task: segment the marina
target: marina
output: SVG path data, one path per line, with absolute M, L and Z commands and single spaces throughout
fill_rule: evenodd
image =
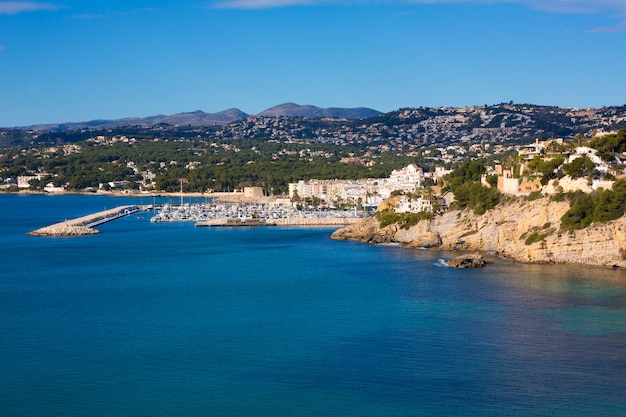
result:
M 277 226 L 300 225 L 335 225 L 340 226 L 353 223 L 362 218 L 367 216 L 366 212 L 355 210 L 348 211 L 323 209 L 311 210 L 299 210 L 290 206 L 281 205 L 277 206 L 260 204 L 239 203 L 237 204 L 212 202 L 203 204 L 163 205 L 157 213 L 151 218 L 151 222 L 171 222 L 180 221 L 195 222 L 196 227 L 229 226 Z
M 29 232 L 29 236 L 83 236 L 101 233 L 94 227 L 141 211 L 156 211 L 149 221 L 153 223 L 166 222 L 195 222 L 196 227 L 305 226 L 342 226 L 351 224 L 366 216 L 365 212 L 356 210 L 346 211 L 322 209 L 314 210 L 299 210 L 290 206 L 274 206 L 261 204 L 239 203 L 212 203 L 185 204 L 175 205 L 171 204 L 155 205 L 125 205 L 73 219 L 67 219 L 61 222 Z

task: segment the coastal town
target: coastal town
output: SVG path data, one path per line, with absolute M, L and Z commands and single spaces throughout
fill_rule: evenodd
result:
M 502 164 L 520 148 L 535 142 L 561 138 L 568 143 L 584 141 L 626 128 L 626 107 L 610 107 L 599 109 L 567 109 L 548 106 L 503 103 L 498 105 L 461 108 L 407 108 L 364 119 L 329 117 L 311 119 L 304 117 L 239 115 L 240 119 L 212 126 L 148 124 L 104 129 L 84 127 L 74 130 L 61 130 L 62 126 L 16 129 L 0 129 L 0 190 L 15 192 L 21 190 L 52 192 L 84 192 L 171 193 L 179 191 L 181 178 L 185 193 L 228 192 L 250 186 L 261 186 L 266 195 L 288 195 L 290 183 L 313 180 L 339 180 L 389 177 L 392 171 L 414 164 L 422 168 L 426 176 L 441 168 L 451 170 L 468 160 L 481 161 L 490 166 Z
M 346 226 L 368 217 L 377 217 L 381 225 L 398 224 L 410 227 L 422 219 L 430 219 L 456 209 L 470 209 L 481 215 L 501 202 L 550 196 L 562 200 L 579 192 L 598 200 L 601 190 L 613 190 L 614 183 L 623 180 L 626 167 L 626 116 L 621 108 L 594 110 L 563 110 L 548 107 L 502 104 L 489 107 L 423 109 L 404 109 L 362 121 L 337 118 L 308 119 L 282 116 L 252 116 L 206 131 L 210 138 L 150 138 L 121 134 L 85 131 L 86 140 L 25 148 L 6 148 L 0 158 L 1 188 L 10 192 L 34 192 L 55 194 L 71 192 L 149 197 L 163 196 L 180 197 L 162 205 L 152 218 L 153 222 L 194 221 L 197 226 L 280 225 L 321 225 Z M 620 210 L 606 214 L 571 214 L 563 228 L 584 228 L 593 222 L 611 220 Z M 555 131 L 583 130 L 573 136 L 557 137 L 544 129 L 537 129 L 540 120 Z M 439 130 L 447 134 L 427 145 L 424 138 L 434 138 Z M 196 202 L 184 201 L 184 196 L 196 198 Z M 536 133 L 534 140 L 520 139 Z M 546 236 L 534 229 L 530 235 Z M 172 133 L 166 126 L 155 127 Z M 547 124 L 545 117 L 557 120 Z
M 261 187 L 249 187 L 231 192 L 201 194 L 204 202 L 184 203 L 181 180 L 180 204 L 170 203 L 159 206 L 151 221 L 162 222 L 193 221 L 197 227 L 229 226 L 323 225 L 341 227 L 351 225 L 375 213 L 386 212 L 423 215 L 431 219 L 434 214 L 442 214 L 451 208 L 463 208 L 461 198 L 456 197 L 452 186 L 454 171 L 439 166 L 432 172 L 426 172 L 414 163 L 393 171 L 388 178 L 371 178 L 356 180 L 301 180 L 289 184 L 289 195 L 281 196 L 266 195 Z M 500 195 L 516 198 L 545 195 L 552 196 L 578 192 L 586 194 L 599 190 L 611 190 L 615 181 L 626 176 L 626 153 L 613 153 L 613 159 L 602 158 L 598 149 L 588 146 L 576 146 L 574 142 L 567 143 L 560 139 L 541 141 L 537 139 L 534 143 L 518 147 L 516 157 L 509 159 L 509 163 L 480 166 L 480 187 L 493 190 Z M 71 235 L 92 234 L 91 226 L 80 220 L 79 223 L 65 223 L 32 233 L 36 235 Z M 608 140 L 614 143 L 624 142 L 625 129 L 614 133 L 596 134 L 590 144 L 603 144 Z M 28 178 L 19 177 L 17 183 L 28 184 Z M 108 222 L 107 215 L 102 215 L 103 220 Z
M 3 417 L 626 417 L 626 53 L 626 0 L 174 0 L 162 1 L 0 0 L 0 396 Z

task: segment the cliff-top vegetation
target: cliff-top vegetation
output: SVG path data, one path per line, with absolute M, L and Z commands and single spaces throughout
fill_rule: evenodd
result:
M 570 204 L 570 208 L 561 219 L 561 228 L 568 230 L 575 230 L 585 228 L 593 223 L 602 223 L 617 219 L 623 216 L 626 211 L 626 180 L 619 180 L 614 183 L 612 190 L 599 189 L 588 194 L 581 191 L 567 194 Z
M 494 183 L 491 187 L 487 187 L 481 184 L 481 177 L 486 171 L 485 166 L 479 162 L 471 161 L 463 164 L 457 169 L 446 176 L 447 186 L 454 195 L 456 200 L 450 208 L 465 209 L 472 209 L 475 214 L 482 214 L 498 205 L 501 198 L 501 194 L 497 189 Z

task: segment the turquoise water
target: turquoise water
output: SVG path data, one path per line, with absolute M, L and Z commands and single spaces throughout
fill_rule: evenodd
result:
M 329 228 L 195 228 L 189 223 L 149 223 L 149 215 L 128 217 L 100 226 L 101 235 L 76 238 L 42 238 L 25 236 L 26 232 L 55 222 L 123 204 L 152 201 L 90 196 L 1 196 L 0 228 L 0 416 L 591 416 L 626 416 L 626 272 L 590 268 L 516 265 L 497 260 L 481 270 L 455 270 L 441 266 L 450 253 L 331 241 Z

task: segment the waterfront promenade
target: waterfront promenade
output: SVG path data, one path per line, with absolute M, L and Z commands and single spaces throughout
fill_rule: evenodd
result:
M 93 227 L 137 212 L 146 208 L 135 205 L 126 205 L 88 215 L 74 219 L 67 220 L 45 227 L 36 230 L 28 233 L 31 236 L 80 236 L 91 235 L 101 233 Z

